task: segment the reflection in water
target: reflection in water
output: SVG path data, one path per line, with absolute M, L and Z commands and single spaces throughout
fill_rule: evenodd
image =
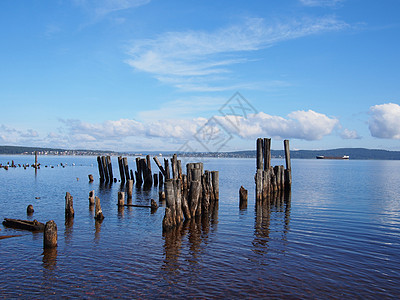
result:
M 264 254 L 268 245 L 272 238 L 270 235 L 271 216 L 274 220 L 278 219 L 283 225 L 282 231 L 275 227 L 273 232 L 283 233 L 277 238 L 284 241 L 287 241 L 287 234 L 289 230 L 291 194 L 290 190 L 282 193 L 277 193 L 266 199 L 260 201 L 256 201 L 255 212 L 254 241 L 253 239 L 254 252 L 260 254 Z
M 103 220 L 96 220 L 95 223 L 95 237 L 94 239 L 97 243 L 100 239 L 101 226 L 103 221 Z
M 73 229 L 74 219 L 73 217 L 71 218 L 66 218 L 65 221 L 65 233 L 64 231 L 65 241 L 67 243 L 69 243 L 72 239 Z
M 57 257 L 57 249 L 56 247 L 54 248 L 48 248 L 44 249 L 42 263 L 43 261 L 43 267 L 48 270 L 52 271 L 56 269 Z
M 218 200 L 210 206 L 210 211 L 209 215 L 205 215 L 188 220 L 170 230 L 162 232 L 165 241 L 164 246 L 165 256 L 164 263 L 162 267 L 163 272 L 167 277 L 167 281 L 173 281 L 179 271 L 180 270 L 179 257 L 182 250 L 182 245 L 184 237 L 186 236 L 189 244 L 188 252 L 191 257 L 187 260 L 186 264 L 189 263 L 191 274 L 198 273 L 199 271 L 198 267 L 202 245 L 207 244 L 207 242 L 211 226 L 212 230 L 215 231 L 218 220 Z

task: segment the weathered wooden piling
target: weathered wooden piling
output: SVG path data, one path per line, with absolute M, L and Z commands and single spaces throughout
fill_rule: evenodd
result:
M 215 200 L 219 200 L 219 171 L 213 171 L 211 172 L 212 178 L 212 186 Z
M 27 210 L 27 214 L 30 215 L 34 213 L 34 210 L 33 205 L 29 204 L 31 205 L 28 205 Z
M 127 202 L 128 204 L 132 203 L 133 187 L 133 180 L 128 180 L 127 185 Z
M 73 199 L 69 192 L 66 192 L 65 201 L 65 218 L 73 218 L 74 216 Z
M 109 176 L 110 183 L 113 182 L 114 176 L 113 178 L 113 174 L 112 165 L 111 158 L 112 157 L 108 156 L 106 158 L 107 167 Z
M 46 249 L 53 248 L 57 247 L 57 226 L 53 219 L 51 220 L 46 223 L 44 228 L 43 243 L 43 247 Z
M 101 160 L 103 166 L 105 181 L 106 182 L 108 183 L 110 181 L 108 167 L 107 160 L 105 156 L 103 156 L 102 155 Z
M 39 152 L 35 151 L 35 163 L 34 166 L 36 170 L 38 167 L 38 153 Z
M 158 167 L 161 173 L 165 176 L 165 171 L 162 165 L 161 164 L 161 163 L 157 157 L 158 156 L 154 156 L 153 159 Z
M 292 183 L 291 168 L 290 150 L 289 145 L 289 140 L 284 140 L 285 159 L 286 163 L 285 177 L 285 181 L 286 185 L 285 188 L 288 189 L 290 188 Z
M 102 211 L 100 202 L 100 198 L 96 196 L 95 199 L 95 216 L 94 218 L 98 221 L 100 221 L 104 219 L 104 217 Z
M 163 181 L 164 177 L 162 172 L 159 172 L 159 188 L 162 188 L 163 186 Z
M 104 172 L 102 161 L 101 157 L 99 156 L 97 156 L 98 168 L 99 170 L 100 182 L 104 182 L 105 181 Z
M 240 209 L 244 209 L 247 207 L 248 193 L 248 192 L 242 185 L 239 190 L 239 205 Z
M 89 182 L 93 182 L 94 180 L 93 175 L 91 174 L 88 175 Z
M 93 206 L 95 203 L 95 192 L 96 191 L 92 190 L 89 192 L 89 196 L 88 198 L 89 202 L 89 206 Z
M 122 158 L 120 155 L 118 158 L 118 162 L 120 177 L 121 182 L 124 183 L 125 181 L 125 172 Z
M 164 175 L 165 179 L 170 179 L 170 172 L 169 163 L 168 159 L 164 159 L 164 167 L 165 173 Z
M 257 151 L 256 160 L 257 169 L 255 177 L 256 189 L 256 200 L 258 201 L 264 199 L 270 199 L 273 194 L 289 190 L 291 186 L 291 169 L 290 160 L 289 141 L 285 139 L 284 143 L 286 163 L 286 168 L 282 165 L 271 167 L 271 139 L 267 138 L 258 138 L 256 144 Z
M 123 162 L 124 172 L 125 180 L 127 181 L 133 178 L 130 178 L 129 169 L 127 157 L 123 157 L 122 162 Z
M 125 202 L 125 192 L 120 192 L 122 191 L 118 192 L 118 206 L 124 206 Z
M 158 185 L 158 174 L 156 173 L 154 173 L 153 176 L 154 187 L 157 187 Z

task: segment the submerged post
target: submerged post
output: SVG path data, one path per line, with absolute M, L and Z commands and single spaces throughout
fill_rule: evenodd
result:
M 95 216 L 94 218 L 99 221 L 103 220 L 104 218 L 104 216 L 103 216 L 101 207 L 100 202 L 100 198 L 96 196 L 95 199 Z

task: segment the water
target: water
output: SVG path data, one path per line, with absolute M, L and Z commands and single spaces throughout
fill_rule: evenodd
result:
M 36 174 L 32 168 L 0 169 L 0 218 L 38 219 L 41 223 L 53 219 L 58 227 L 58 246 L 56 251 L 43 253 L 43 235 L 1 227 L 0 235 L 19 234 L 23 236 L 0 240 L 0 298 L 58 298 L 62 297 L 103 298 L 332 298 L 340 299 L 367 298 L 399 298 L 400 291 L 400 161 L 366 161 L 292 160 L 293 186 L 289 202 L 256 207 L 254 199 L 255 159 L 206 159 L 205 169 L 220 171 L 220 206 L 209 221 L 185 224 L 181 229 L 162 235 L 163 206 L 153 214 L 146 208 L 128 208 L 118 211 L 117 194 L 121 187 L 118 182 L 110 187 L 99 186 L 96 158 L 92 157 L 38 157 L 43 166 Z M 100 198 L 105 220 L 100 224 L 96 223 L 88 205 L 88 192 L 93 189 Z M 64 198 L 67 191 L 74 197 L 75 218 L 71 224 L 64 221 Z M 151 198 L 158 199 L 158 188 L 148 191 L 134 190 L 134 203 L 148 204 Z M 239 210 L 238 190 L 242 184 L 250 192 L 247 209 Z M 0 156 L 0 163 L 4 164 L 13 159 L 16 163 L 33 163 L 33 156 Z M 35 212 L 31 217 L 26 215 L 27 204 L 33 204 Z M 119 177 L 116 158 L 112 158 L 115 177 Z M 94 174 L 95 182 L 89 184 L 87 174 Z M 283 160 L 273 160 L 272 165 L 283 164 Z M 131 157 L 129 167 L 135 166 Z

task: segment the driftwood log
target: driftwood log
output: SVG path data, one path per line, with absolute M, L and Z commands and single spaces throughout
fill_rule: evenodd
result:
M 46 225 L 36 220 L 31 221 L 25 220 L 15 219 L 5 218 L 3 222 L 3 225 L 7 227 L 18 229 L 33 231 L 43 231 L 45 226 Z

